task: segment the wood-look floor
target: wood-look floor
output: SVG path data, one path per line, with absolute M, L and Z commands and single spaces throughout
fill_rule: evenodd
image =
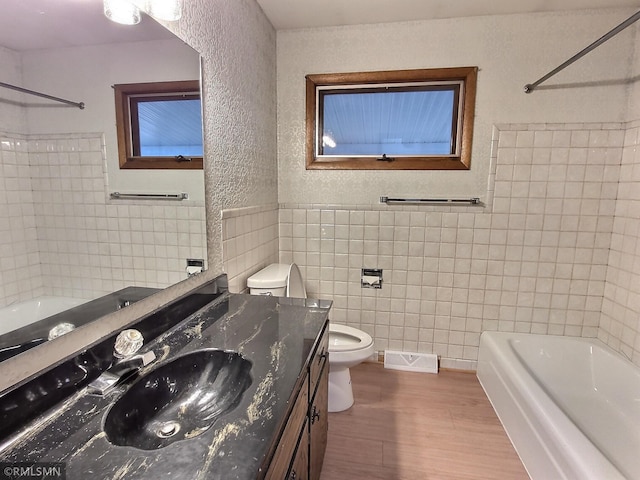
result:
M 384 369 L 381 364 L 365 363 L 351 369 L 355 403 L 348 411 L 329 414 L 328 444 L 320 480 L 469 480 L 473 479 L 524 480 L 529 478 L 498 419 L 474 374 L 461 372 L 443 371 L 436 375 Z

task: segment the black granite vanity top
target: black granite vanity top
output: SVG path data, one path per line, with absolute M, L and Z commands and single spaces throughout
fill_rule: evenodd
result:
M 0 460 L 20 462 L 65 462 L 67 479 L 210 479 L 253 479 L 267 466 L 273 451 L 274 439 L 283 427 L 283 422 L 301 385 L 306 364 L 319 334 L 326 326 L 330 303 L 321 301 L 235 294 L 226 292 L 142 348 L 141 353 L 152 349 L 158 359 L 140 371 L 140 378 L 177 357 L 203 349 L 218 349 L 237 352 L 251 363 L 251 383 L 242 396 L 236 408 L 217 419 L 210 428 L 196 437 L 177 441 L 157 450 L 142 450 L 128 446 L 117 446 L 109 442 L 103 428 L 106 416 L 112 406 L 136 380 L 130 380 L 104 396 L 89 394 L 84 387 L 8 439 L 0 439 Z

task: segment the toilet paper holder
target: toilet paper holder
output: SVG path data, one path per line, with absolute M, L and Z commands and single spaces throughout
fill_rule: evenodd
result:
M 204 271 L 204 259 L 193 259 L 187 258 L 187 264 L 186 268 L 187 276 L 190 277 L 196 275 Z
M 361 273 L 361 284 L 362 288 L 372 288 L 381 289 L 383 280 L 382 276 L 383 270 L 381 269 L 374 269 L 362 268 Z

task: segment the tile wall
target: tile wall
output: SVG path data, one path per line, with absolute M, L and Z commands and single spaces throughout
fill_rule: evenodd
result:
M 186 278 L 186 258 L 207 258 L 204 204 L 191 202 L 109 200 L 108 196 L 103 135 L 82 134 L 78 135 L 25 137 L 5 136 L 1 139 L 3 170 L 1 178 L 5 190 L 0 201 L 0 219 L 9 218 L 11 227 L 1 239 L 3 252 L 1 268 L 0 301 L 6 304 L 44 294 L 92 298 L 132 285 L 163 288 Z
M 34 205 L 28 154 L 28 142 L 25 137 L 18 135 L 0 135 L 0 305 L 22 299 L 43 295 L 43 286 L 37 236 Z
M 636 365 L 640 365 L 640 188 L 640 120 L 629 123 L 625 136 L 612 237 L 599 333 L 599 338 L 632 360 Z
M 301 265 L 309 295 L 334 300 L 332 319 L 368 331 L 375 339 L 377 350 L 389 349 L 439 354 L 444 366 L 475 369 L 480 333 L 484 330 L 495 330 L 596 337 L 598 332 L 615 209 L 625 125 L 617 124 L 563 124 L 501 125 L 494 130 L 486 207 L 391 207 L 384 205 L 280 205 L 280 260 Z M 360 268 L 383 268 L 384 284 L 381 290 L 360 288 Z
M 278 261 L 278 209 L 276 204 L 271 206 L 252 207 L 222 210 L 222 231 L 223 239 L 222 250 L 224 271 L 228 274 L 229 288 L 231 292 L 240 293 L 246 290 L 246 283 L 249 276 L 270 264 Z

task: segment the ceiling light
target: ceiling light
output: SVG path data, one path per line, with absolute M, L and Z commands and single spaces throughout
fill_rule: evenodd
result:
M 181 19 L 182 5 L 182 0 L 146 0 L 145 3 L 144 11 L 156 19 L 167 21 L 175 21 Z
M 141 16 L 140 9 L 128 0 L 104 0 L 103 4 L 104 6 L 104 13 L 107 18 L 117 23 L 128 25 L 133 25 L 138 24 L 141 20 Z
M 336 143 L 333 138 L 328 135 L 324 135 L 322 138 L 323 144 L 323 146 L 326 146 L 330 148 L 334 148 L 336 147 Z

